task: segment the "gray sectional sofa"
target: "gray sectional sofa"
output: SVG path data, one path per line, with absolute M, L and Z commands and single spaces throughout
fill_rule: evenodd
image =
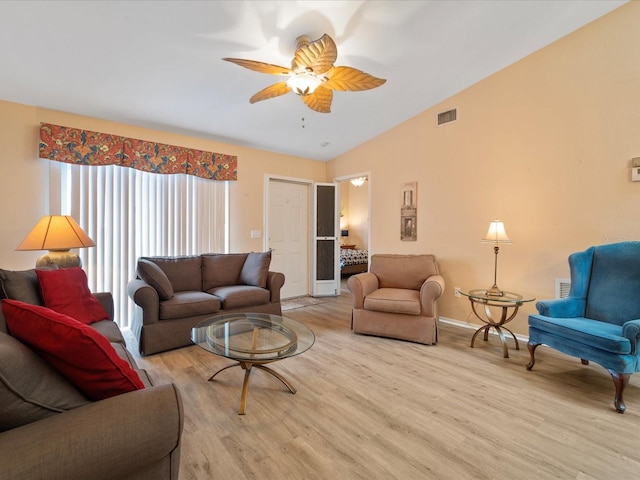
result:
M 219 313 L 242 312 L 254 312 L 281 315 L 280 291 L 285 281 L 283 273 L 269 271 L 271 252 L 260 252 L 225 254 L 210 254 L 170 257 L 141 257 L 137 264 L 137 277 L 128 283 L 128 294 L 136 306 L 134 317 L 131 322 L 132 330 L 138 341 L 140 354 L 147 355 L 193 344 L 191 340 L 191 329 L 197 323 Z
M 95 293 L 110 318 L 89 325 L 107 338 L 119 357 L 127 362 L 139 376 L 145 388 L 92 402 L 72 383 L 35 351 L 10 334 L 0 307 L 0 478 L 5 480 L 18 479 L 122 479 L 137 480 L 178 479 L 183 413 L 179 390 L 172 384 L 154 386 L 146 371 L 139 369 L 126 347 L 125 340 L 113 319 L 113 300 L 110 293 Z M 35 270 L 19 271 L 0 270 L 0 299 L 8 298 L 33 305 L 42 305 Z

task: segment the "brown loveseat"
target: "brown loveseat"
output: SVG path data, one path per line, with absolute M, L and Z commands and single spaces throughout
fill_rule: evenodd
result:
M 425 344 L 436 344 L 438 337 L 438 320 L 436 301 L 444 291 L 445 285 L 443 277 L 439 273 L 435 255 L 408 255 L 376 254 L 371 257 L 370 271 L 349 278 L 348 287 L 353 296 L 352 327 L 355 333 L 374 335 L 412 341 Z
M 94 296 L 99 300 L 110 319 L 96 322 L 89 325 L 107 338 L 119 357 L 127 362 L 137 373 L 146 388 L 96 401 L 92 401 L 33 350 L 9 334 L 4 316 L 0 308 L 0 477 L 4 480 L 75 479 L 82 480 L 117 479 L 137 480 L 178 479 L 181 435 L 183 424 L 183 411 L 179 392 L 173 384 L 154 386 L 146 372 L 138 367 L 126 348 L 125 341 L 113 319 L 113 301 L 110 293 L 98 293 Z M 41 305 L 36 274 L 34 270 L 16 272 L 0 270 L 0 298 L 9 298 L 30 304 Z
M 137 277 L 128 283 L 128 294 L 137 306 L 132 323 L 132 330 L 138 340 L 140 354 L 147 355 L 192 344 L 191 329 L 197 323 L 219 313 L 240 312 L 254 312 L 281 315 L 280 291 L 285 279 L 282 273 L 268 271 L 272 254 L 268 251 L 236 254 L 208 254 L 173 257 L 140 257 L 137 266 Z

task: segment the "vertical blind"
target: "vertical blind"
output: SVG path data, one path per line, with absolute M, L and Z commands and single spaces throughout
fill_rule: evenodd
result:
M 51 211 L 59 210 L 61 214 L 71 215 L 96 243 L 96 247 L 80 249 L 79 253 L 89 280 L 89 288 L 95 292 L 112 292 L 114 300 L 115 318 L 120 327 L 129 328 L 135 305 L 127 296 L 127 284 L 135 275 L 136 263 L 139 256 L 186 255 L 226 251 L 228 234 L 227 212 L 228 190 L 227 182 L 213 181 L 182 174 L 161 175 L 113 165 L 103 166 L 84 166 L 55 162 L 51 162 Z

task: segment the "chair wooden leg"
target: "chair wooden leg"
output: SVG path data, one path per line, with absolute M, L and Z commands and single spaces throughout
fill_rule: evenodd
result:
M 625 413 L 626 407 L 623 398 L 623 392 L 625 388 L 628 384 L 630 379 L 631 374 L 625 374 L 614 371 L 609 369 L 609 373 L 611 374 L 615 387 L 615 391 L 614 404 L 616 411 L 621 414 Z
M 526 366 L 527 370 L 531 370 L 533 367 L 535 363 L 535 351 L 536 349 L 540 344 L 529 341 L 527 345 L 530 355 L 530 361 Z

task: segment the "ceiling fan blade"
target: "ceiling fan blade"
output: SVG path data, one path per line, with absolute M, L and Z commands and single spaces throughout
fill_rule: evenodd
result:
M 301 97 L 304 103 L 311 109 L 321 113 L 330 113 L 330 109 L 333 97 L 333 91 L 322 86 L 318 86 L 312 94 L 306 95 Z
M 304 40 L 300 41 L 297 48 L 292 61 L 292 70 L 299 72 L 303 70 L 306 71 L 313 71 L 314 74 L 319 75 L 323 74 L 332 68 L 337 58 L 337 47 L 334 41 L 326 33 L 319 39 L 308 43 Z
M 328 80 L 322 85 L 326 88 L 341 91 L 357 91 L 366 90 L 378 87 L 385 83 L 386 79 L 381 79 L 351 67 L 340 67 L 335 67 L 324 75 Z
M 221 60 L 227 61 L 257 72 L 276 75 L 288 75 L 292 72 L 288 68 L 280 66 L 257 61 L 234 58 L 224 58 Z
M 252 104 L 260 101 L 269 99 L 289 93 L 291 89 L 286 82 L 279 82 L 260 91 L 253 95 L 250 99 L 250 103 Z

